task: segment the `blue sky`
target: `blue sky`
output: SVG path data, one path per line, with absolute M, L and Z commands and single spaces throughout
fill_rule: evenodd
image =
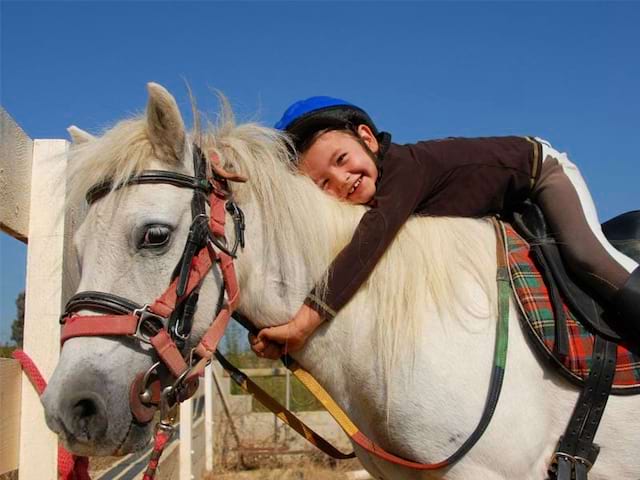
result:
M 627 210 L 640 208 L 638 141 L 640 126 L 640 4 L 633 2 L 377 2 L 355 1 L 331 2 L 8 2 L 0 2 L 0 103 L 32 138 L 66 138 L 66 127 L 72 124 L 96 133 L 124 116 L 145 109 L 147 81 L 158 81 L 174 93 L 186 115 L 188 103 L 184 80 L 188 80 L 202 108 L 215 113 L 216 103 L 210 89 L 219 89 L 228 96 L 241 120 L 257 120 L 272 125 L 290 102 L 315 94 L 342 97 L 366 108 L 381 128 L 392 132 L 397 143 L 449 136 L 528 134 L 546 137 L 560 150 L 567 151 L 585 175 L 603 220 Z M 24 283 L 25 247 L 3 234 L 0 238 L 0 342 L 8 339 L 10 323 L 15 314 L 14 300 Z

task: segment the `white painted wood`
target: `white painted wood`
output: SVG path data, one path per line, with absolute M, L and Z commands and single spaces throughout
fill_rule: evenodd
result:
M 213 390 L 212 367 L 211 363 L 206 366 L 204 374 L 204 386 L 205 408 L 204 414 L 205 422 L 205 469 L 209 472 L 213 470 L 213 459 L 214 439 L 213 435 L 214 429 L 213 404 Z
M 0 229 L 25 243 L 28 235 L 33 142 L 2 107 L 0 107 Z
M 21 370 L 20 366 L 17 361 L 9 359 L 0 358 L 0 462 L 0 475 L 18 468 L 20 425 Z
M 252 368 L 242 369 L 243 373 L 252 378 L 257 377 L 265 377 L 282 376 L 286 376 L 288 370 L 284 367 L 275 367 L 273 368 Z M 229 377 L 229 373 L 224 369 L 222 373 L 224 377 Z
M 285 373 L 285 406 L 287 410 L 290 410 L 290 394 L 291 384 L 290 371 L 287 369 Z
M 360 470 L 358 471 L 348 472 L 345 477 L 349 480 L 369 480 L 373 478 L 369 474 L 366 470 Z
M 180 404 L 180 435 L 179 458 L 179 480 L 192 480 L 192 413 L 193 415 L 192 399 L 189 399 Z
M 24 340 L 24 349 L 37 365 L 45 379 L 51 376 L 59 357 L 60 329 L 58 319 L 63 301 L 63 275 L 65 228 L 64 204 L 66 183 L 65 179 L 67 142 L 63 140 L 35 140 L 33 144 L 33 155 L 29 223 L 28 227 L 29 239 L 27 264 Z M 20 432 L 19 479 L 55 480 L 57 476 L 57 438 L 46 426 L 42 407 L 37 394 L 23 374 Z M 34 451 L 38 456 L 38 461 L 34 461 Z

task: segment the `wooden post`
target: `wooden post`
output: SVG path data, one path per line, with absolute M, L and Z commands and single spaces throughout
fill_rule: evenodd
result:
M 291 383 L 290 370 L 286 368 L 285 375 L 285 406 L 287 410 L 291 410 L 290 409 Z M 289 428 L 284 428 L 284 437 L 286 443 L 289 439 Z
M 207 472 L 213 471 L 213 451 L 214 447 L 213 436 L 214 429 L 213 408 L 213 392 L 212 369 L 211 362 L 205 367 L 204 380 L 205 378 L 204 386 L 205 408 L 205 468 Z
M 17 469 L 19 458 L 19 441 L 21 382 L 21 368 L 16 360 L 0 358 L 0 449 L 0 475 Z
M 65 258 L 65 216 L 64 207 L 66 195 L 66 154 L 68 143 L 63 140 L 34 140 L 33 152 L 28 240 L 24 338 L 24 349 L 39 368 L 45 379 L 49 379 L 59 358 L 60 327 L 58 320 L 63 301 L 63 289 L 68 289 L 63 278 L 63 266 Z M 57 438 L 46 426 L 43 409 L 37 394 L 24 375 L 22 385 L 22 395 L 19 473 L 21 479 L 55 480 L 57 476 Z M 34 462 L 34 455 L 37 451 L 38 460 Z
M 179 480 L 192 480 L 192 415 L 193 411 L 191 397 L 180 404 L 180 434 L 179 457 Z
M 0 109 L 0 230 L 25 243 L 28 235 L 30 195 L 31 189 L 31 169 L 33 150 L 33 142 L 1 106 Z M 17 361 L 0 358 L 0 475 L 18 468 L 19 459 L 21 388 L 21 370 Z
M 290 410 L 290 397 L 291 391 L 290 393 L 291 383 L 290 372 L 288 368 L 285 373 L 285 405 L 287 410 Z

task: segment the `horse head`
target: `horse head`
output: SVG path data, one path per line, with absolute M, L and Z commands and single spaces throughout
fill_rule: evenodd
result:
M 120 122 L 100 137 L 95 137 L 73 126 L 69 129 L 72 139 L 71 196 L 83 195 L 89 189 L 89 208 L 85 219 L 75 235 L 74 242 L 82 273 L 77 295 L 72 298 L 64 315 L 63 346 L 59 362 L 42 399 L 48 425 L 74 453 L 89 455 L 121 454 L 144 447 L 152 431 L 151 417 L 157 405 L 145 404 L 152 393 L 147 383 L 152 376 L 162 386 L 175 380 L 168 370 L 155 363 L 158 359 L 149 340 L 157 331 L 144 333 L 143 329 L 164 328 L 171 331 L 170 339 L 181 354 L 188 356 L 202 336 L 223 296 L 223 277 L 217 268 L 195 287 L 201 298 L 195 316 L 186 320 L 183 314 L 163 319 L 166 324 L 153 326 L 154 320 L 142 306 L 150 304 L 165 292 L 173 279 L 190 270 L 191 257 L 185 259 L 194 225 L 208 225 L 197 219 L 209 215 L 206 199 L 211 186 L 204 181 L 212 175 L 209 168 L 191 160 L 203 158 L 202 152 L 192 144 L 174 98 L 161 85 L 148 84 L 149 99 L 145 115 Z M 64 334 L 72 323 L 95 314 L 97 330 L 137 315 L 139 324 L 127 335 Z M 239 233 L 232 228 L 218 243 L 233 242 Z M 177 309 L 196 309 L 195 303 L 178 302 Z M 131 178 L 157 177 L 151 181 L 131 182 Z M 144 414 L 132 408 L 135 399 Z M 222 216 L 234 219 L 232 213 L 223 211 Z

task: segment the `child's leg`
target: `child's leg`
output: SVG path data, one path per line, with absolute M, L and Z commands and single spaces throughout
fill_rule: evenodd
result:
M 537 203 L 541 208 L 551 228 L 550 229 L 569 268 L 602 300 L 609 302 L 626 281 L 630 273 L 612 257 L 593 232 L 575 188 L 556 158 L 548 156 L 544 160 L 540 177 L 533 193 Z
M 561 153 L 551 147 L 548 142 L 540 138 L 536 138 L 542 145 L 543 170 L 544 168 L 544 161 L 549 157 L 555 158 L 561 166 L 563 171 L 569 179 L 577 194 L 587 223 L 591 231 L 595 236 L 599 242 L 612 257 L 630 273 L 634 271 L 638 266 L 636 262 L 613 247 L 603 234 L 593 200 L 585 182 L 578 168 L 569 159 L 566 153 Z
M 559 247 L 570 269 L 592 290 L 594 294 L 612 305 L 615 310 L 633 326 L 640 329 L 640 269 L 635 261 L 618 252 L 611 246 L 602 233 L 593 202 L 585 183 L 577 168 L 568 160 L 567 156 L 552 149 L 547 143 L 543 141 L 543 161 L 541 174 L 532 194 L 542 209 L 558 242 Z

